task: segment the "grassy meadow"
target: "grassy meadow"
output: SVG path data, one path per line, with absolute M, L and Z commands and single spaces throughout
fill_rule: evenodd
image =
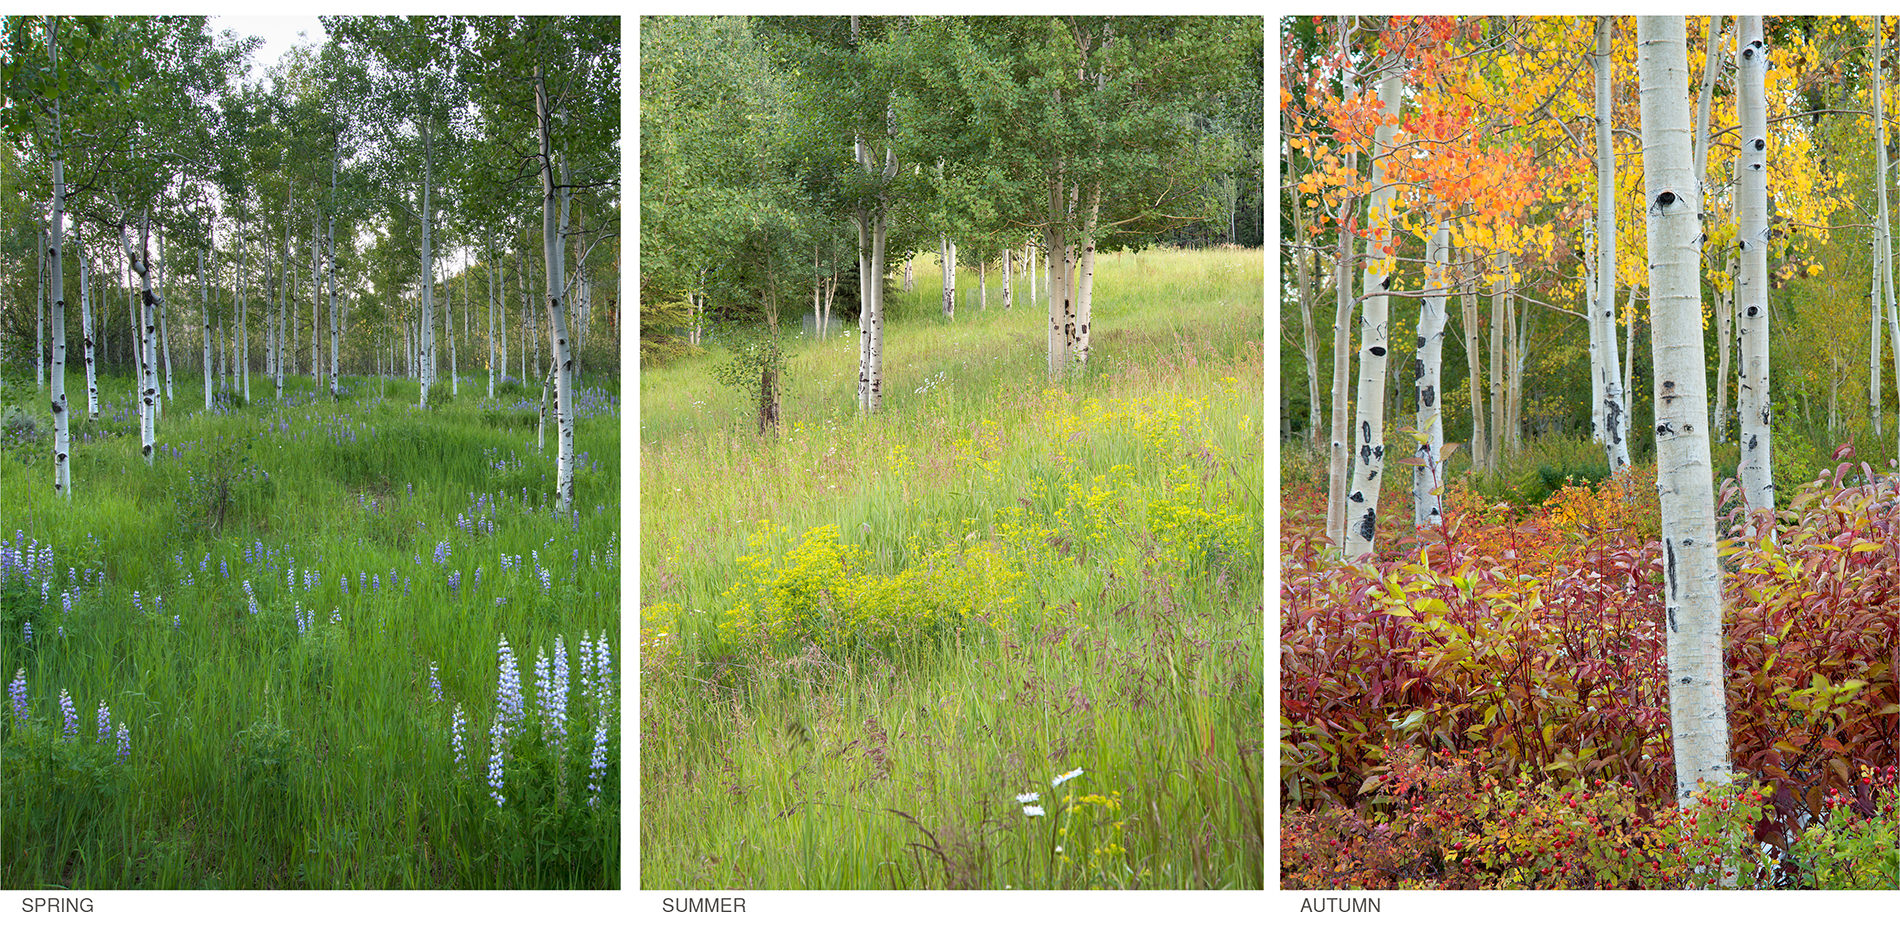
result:
M 0 880 L 7 888 L 613 888 L 619 885 L 618 681 L 619 420 L 615 382 L 588 383 L 578 406 L 575 513 L 555 514 L 553 422 L 546 452 L 535 448 L 539 396 L 511 383 L 489 401 L 484 377 L 463 377 L 459 400 L 442 381 L 436 410 L 418 412 L 414 381 L 344 378 L 349 397 L 337 404 L 308 377 L 289 377 L 281 404 L 268 380 L 254 379 L 250 404 L 226 395 L 224 411 L 205 413 L 201 381 L 183 373 L 160 422 L 154 465 L 141 461 L 130 377 L 103 379 L 101 420 L 85 422 L 83 369 L 70 365 L 66 384 L 75 398 L 72 499 L 51 494 L 50 422 L 28 376 L 8 372 L 0 536 L 0 670 L 11 696 L 0 722 L 4 767 Z
M 782 436 L 759 438 L 750 399 L 713 381 L 725 348 L 641 371 L 641 887 L 649 889 L 1136 888 L 1260 888 L 1263 883 L 1263 259 L 1259 250 L 1159 251 L 1101 256 L 1096 276 L 1093 352 L 1085 373 L 1052 385 L 1045 374 L 1045 309 L 1019 288 L 1016 309 L 1003 311 L 998 275 L 990 274 L 989 310 L 975 308 L 976 272 L 961 273 L 957 319 L 941 319 L 932 258 L 917 258 L 915 292 L 890 291 L 884 411 L 872 417 L 855 413 L 857 337 L 789 341 Z

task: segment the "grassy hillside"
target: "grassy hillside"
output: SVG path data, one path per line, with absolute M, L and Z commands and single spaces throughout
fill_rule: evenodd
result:
M 1255 250 L 1104 255 L 1095 286 L 1094 352 L 1086 373 L 1052 386 L 1045 375 L 1043 310 L 1022 306 L 1004 313 L 993 275 L 988 312 L 974 309 L 975 273 L 963 273 L 958 319 L 942 321 L 929 258 L 919 259 L 917 293 L 892 293 L 884 412 L 866 418 L 855 413 L 857 338 L 797 342 L 791 351 L 783 437 L 759 439 L 747 399 L 711 377 L 723 350 L 642 373 L 641 440 L 642 886 L 647 888 L 1258 887 L 1262 884 L 1262 256 Z
M 578 405 L 576 514 L 553 513 L 554 450 L 536 451 L 534 397 L 516 388 L 484 402 L 485 382 L 466 377 L 461 398 L 419 413 L 412 384 L 346 377 L 351 397 L 338 405 L 296 377 L 283 404 L 260 378 L 251 405 L 205 414 L 200 382 L 184 378 L 160 425 L 155 465 L 141 461 L 130 380 L 106 379 L 101 422 L 75 422 L 73 499 L 52 497 L 47 423 L 10 375 L 0 559 L 0 672 L 12 685 L 4 722 L 4 833 L 0 880 L 10 887 L 137 888 L 338 888 L 617 887 L 619 870 L 616 684 L 619 420 L 614 387 L 590 389 Z M 516 662 L 527 716 L 495 729 L 502 639 Z M 595 771 L 596 734 L 605 731 L 605 766 Z M 551 662 L 531 677 L 537 655 Z

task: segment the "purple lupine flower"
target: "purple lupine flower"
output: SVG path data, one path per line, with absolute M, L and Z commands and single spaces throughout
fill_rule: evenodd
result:
M 459 773 L 466 767 L 466 718 L 462 707 L 459 702 L 454 707 L 452 715 L 451 732 L 451 745 L 454 757 L 454 763 Z
M 504 758 L 507 733 L 504 721 L 498 716 L 494 721 L 490 729 L 491 751 L 488 779 L 492 797 L 498 808 L 506 802 L 503 792 L 505 780 Z
M 357 587 L 360 592 L 368 587 L 368 579 L 367 574 L 363 571 L 359 571 L 359 574 Z
M 70 741 L 76 737 L 78 729 L 78 720 L 71 696 L 67 690 L 62 687 L 59 700 L 61 708 L 63 721 L 63 739 Z
M 590 768 L 588 782 L 589 797 L 588 801 L 590 806 L 596 806 L 600 797 L 607 763 L 607 750 L 609 731 L 607 719 L 603 713 L 595 726 L 593 747 L 590 757 Z
M 229 574 L 228 559 L 221 558 L 220 569 L 220 574 L 221 578 L 228 578 Z
M 448 580 L 448 586 L 451 593 L 459 596 L 459 590 L 461 585 L 462 575 L 461 571 L 457 570 L 452 573 Z
M 206 552 L 201 560 L 198 570 L 200 573 L 208 570 L 209 553 Z
M 409 594 L 411 586 L 411 581 L 409 577 L 403 577 L 403 594 L 405 597 Z
M 545 593 L 551 593 L 551 576 L 548 570 L 544 568 L 539 568 L 539 579 Z
M 242 585 L 246 595 L 250 614 L 254 616 L 258 614 L 259 608 L 252 586 L 248 579 L 243 581 Z
M 339 584 L 342 595 L 347 596 L 349 595 L 350 591 L 347 575 L 339 576 Z
M 473 576 L 473 588 L 478 591 L 481 584 L 482 572 L 482 567 L 478 565 L 475 570 Z
M 580 685 L 583 698 L 589 700 L 594 700 L 595 696 L 593 686 L 592 674 L 593 660 L 593 643 L 591 639 L 591 632 L 584 632 L 582 637 L 577 647 L 577 654 L 581 673 L 580 678 Z
M 526 717 L 520 683 L 520 679 L 515 657 L 504 635 L 499 639 L 498 652 L 497 718 L 499 724 L 506 724 Z
M 543 718 L 544 728 L 550 723 L 551 708 L 553 696 L 550 663 L 545 648 L 537 649 L 537 655 L 534 666 L 534 685 L 537 713 Z
M 70 614 L 73 602 L 72 597 L 72 593 L 70 589 L 62 590 L 61 597 L 62 614 Z
M 333 608 L 331 619 L 331 623 L 334 625 L 338 625 L 341 621 L 340 606 Z
M 129 730 L 124 722 L 119 722 L 116 733 L 117 741 L 117 760 L 122 765 L 129 757 L 131 747 L 130 742 Z
M 132 599 L 135 610 L 143 610 L 141 602 L 141 592 L 135 589 L 132 593 Z
M 27 686 L 24 667 L 18 667 L 13 680 L 9 683 L 8 691 L 11 698 L 13 711 L 17 720 L 23 723 L 28 720 Z
M 31 645 L 33 639 L 33 630 L 31 620 L 23 620 L 23 631 L 24 643 Z
M 56 633 L 59 639 L 63 642 L 66 637 L 66 631 L 62 623 L 56 626 Z
M 371 592 L 380 592 L 380 573 L 371 577 Z
M 612 677 L 613 671 L 608 641 L 604 629 L 596 642 L 595 684 L 597 693 L 604 706 L 616 691 L 612 688 Z
M 98 736 L 96 741 L 102 744 L 106 742 L 111 733 L 111 715 L 106 702 L 102 699 L 99 703 L 97 711 Z
M 557 635 L 554 646 L 552 673 L 552 702 L 549 714 L 550 723 L 555 733 L 555 740 L 557 744 L 564 740 L 567 711 L 569 684 L 569 662 L 563 638 Z
M 174 631 L 179 630 L 181 622 L 181 617 L 182 616 L 175 614 L 173 619 L 172 626 Z
M 438 565 L 445 563 L 452 553 L 451 543 L 448 540 L 444 540 L 435 546 L 434 555 L 434 562 Z
M 442 699 L 441 688 L 438 675 L 438 666 L 433 660 L 429 665 L 429 683 L 432 695 L 431 701 L 439 703 Z

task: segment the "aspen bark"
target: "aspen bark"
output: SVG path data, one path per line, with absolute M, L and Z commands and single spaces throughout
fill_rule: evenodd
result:
M 1073 334 L 1074 345 L 1072 351 L 1076 368 L 1085 366 L 1091 350 L 1092 334 L 1092 301 L 1101 197 L 1101 184 L 1099 180 L 1092 187 L 1088 198 L 1087 215 L 1082 228 L 1082 241 L 1078 272 L 1079 276 Z
M 54 491 L 56 496 L 71 497 L 69 400 L 65 388 L 66 350 L 66 305 L 63 265 L 65 212 L 65 187 L 59 127 L 60 116 L 57 104 L 54 111 L 56 139 L 52 158 L 53 190 L 52 213 L 47 244 L 47 256 L 50 260 L 51 320 L 52 354 L 50 360 L 50 407 L 54 429 Z M 49 42 L 53 66 L 57 72 L 57 19 L 49 24 Z
M 37 234 L 39 275 L 37 292 L 35 356 L 33 361 L 36 383 L 36 390 L 45 387 L 47 369 L 43 365 L 46 352 L 45 348 L 46 294 L 48 284 L 47 273 L 47 264 L 49 249 L 49 240 L 46 232 L 42 230 Z
M 1485 380 L 1484 357 L 1480 342 L 1480 327 L 1478 311 L 1479 295 L 1476 291 L 1476 279 L 1466 281 L 1461 288 L 1460 299 L 1465 339 L 1465 351 L 1469 370 L 1468 383 L 1471 400 L 1471 435 L 1469 443 L 1473 471 L 1487 471 L 1490 467 L 1486 430 L 1486 414 L 1484 402 L 1484 384 Z
M 496 266 L 492 254 L 487 268 L 489 298 L 488 303 L 488 329 L 487 398 L 494 398 L 496 353 L 495 322 L 496 308 L 495 289 Z
M 940 235 L 939 261 L 940 277 L 940 292 L 941 312 L 944 320 L 953 320 L 955 312 L 955 270 L 951 250 L 952 246 L 948 235 Z
M 1619 376 L 1616 316 L 1617 272 L 1617 224 L 1615 208 L 1615 165 L 1612 129 L 1613 61 L 1611 56 L 1612 18 L 1602 17 L 1598 19 L 1595 62 L 1597 174 L 1597 249 L 1595 305 L 1591 321 L 1601 353 L 1592 360 L 1604 403 L 1601 410 L 1606 458 L 1613 473 L 1620 473 L 1629 466 L 1629 375 Z
M 1375 132 L 1368 214 L 1368 250 L 1362 285 L 1360 370 L 1356 399 L 1356 449 L 1347 505 L 1345 556 L 1350 559 L 1373 553 L 1377 530 L 1378 506 L 1386 468 L 1384 439 L 1388 346 L 1388 290 L 1395 274 L 1393 217 L 1390 210 L 1395 190 L 1386 177 L 1397 127 L 1382 120 Z M 1401 104 L 1403 61 L 1393 57 L 1380 79 L 1378 93 L 1382 114 L 1397 115 Z
M 1741 452 L 1738 476 L 1749 510 L 1775 509 L 1775 495 L 1771 462 L 1770 345 L 1768 299 L 1767 135 L 1765 77 L 1767 66 L 1761 16 L 1743 16 L 1739 19 L 1737 92 L 1741 126 L 1740 183 L 1737 195 L 1737 242 L 1741 255 L 1736 291 L 1741 358 L 1737 398 L 1740 415 Z
M 433 292 L 434 276 L 432 227 L 433 223 L 431 118 L 425 117 L 419 120 L 420 135 L 423 147 L 423 175 L 420 204 L 421 319 L 418 335 L 420 408 L 428 409 L 428 394 L 433 384 L 435 360 L 432 339 L 434 315 Z
M 1012 309 L 1012 249 L 1004 248 L 1002 255 L 1003 260 L 1001 280 L 1002 284 L 1002 309 L 1007 310 Z
M 153 465 L 155 445 L 155 422 L 157 410 L 158 392 L 153 345 L 156 335 L 153 309 L 160 301 L 152 286 L 152 268 L 149 253 L 149 213 L 141 218 L 141 235 L 138 249 L 133 248 L 124 227 L 120 228 L 122 244 L 127 254 L 129 269 L 140 278 L 138 302 L 139 310 L 139 396 L 141 416 L 141 453 L 148 466 Z
M 79 280 L 84 359 L 89 419 L 96 421 L 99 416 L 97 375 L 92 314 L 90 305 L 89 264 L 86 250 L 82 242 L 76 251 L 79 264 Z
M 565 513 L 573 508 L 574 458 L 574 404 L 573 363 L 566 320 L 565 301 L 565 276 L 563 238 L 567 226 L 569 197 L 565 161 L 562 174 L 563 186 L 558 189 L 555 181 L 550 126 L 551 115 L 544 77 L 538 65 L 534 73 L 536 93 L 543 196 L 543 231 L 548 312 L 552 349 L 550 372 L 556 380 L 557 460 L 556 511 Z
M 1659 495 L 1661 499 L 1667 663 L 1678 801 L 1686 807 L 1700 788 L 1723 785 L 1731 779 L 1724 685 L 1721 579 L 1717 558 L 1700 301 L 1700 197 L 1692 167 L 1684 19 L 1680 17 L 1638 17 L 1640 95 L 1652 320 Z
M 1728 433 L 1730 414 L 1728 382 L 1731 372 L 1733 349 L 1735 282 L 1740 272 L 1737 253 L 1730 251 L 1725 264 L 1729 286 L 1715 288 L 1715 324 L 1718 349 L 1718 369 L 1713 429 L 1713 440 L 1717 443 L 1726 443 L 1729 439 Z
M 1447 268 L 1449 263 L 1450 231 L 1448 222 L 1441 218 L 1428 246 L 1426 284 L 1417 331 L 1416 384 L 1416 429 L 1422 435 L 1417 455 L 1423 463 L 1413 470 L 1414 525 L 1438 525 L 1442 519 L 1440 496 L 1444 473 L 1441 451 L 1444 443 L 1441 409 L 1441 365 L 1446 313 Z
M 247 322 L 247 282 L 244 272 L 245 244 L 244 233 L 240 230 L 237 241 L 237 276 L 236 281 L 237 319 L 236 357 L 238 374 L 244 400 L 248 403 L 250 399 L 250 388 L 249 349 Z
M 1302 356 L 1306 367 L 1308 390 L 1308 442 L 1310 448 L 1316 449 L 1320 446 L 1322 413 L 1319 389 L 1319 370 L 1317 362 L 1317 339 L 1313 314 L 1314 286 L 1312 268 L 1308 260 L 1308 236 L 1301 195 L 1295 194 L 1292 198 L 1295 239 L 1291 257 L 1295 267 L 1302 326 Z
M 1493 283 L 1490 325 L 1490 389 L 1491 419 L 1486 457 L 1490 471 L 1495 472 L 1499 467 L 1505 447 L 1505 433 L 1508 405 L 1505 394 L 1505 384 L 1509 370 L 1505 354 L 1509 341 L 1506 330 L 1509 265 L 1506 256 L 1500 251 L 1496 268 L 1497 276 Z
M 1886 118 L 1884 108 L 1884 17 L 1875 16 L 1875 66 L 1872 70 L 1874 97 L 1874 118 L 1876 129 L 1876 158 L 1877 224 L 1875 243 L 1879 253 L 1876 270 L 1886 307 L 1894 356 L 1895 383 L 1900 386 L 1900 305 L 1896 304 L 1888 188 L 1888 170 Z M 1879 340 L 1875 337 L 1874 381 L 1877 393 Z M 1896 423 L 1896 441 L 1900 443 L 1900 423 Z M 1878 434 L 1878 399 L 1876 399 L 1876 434 Z
M 202 323 L 204 394 L 204 409 L 209 412 L 213 406 L 214 386 L 213 382 L 214 366 L 212 340 L 213 329 L 211 304 L 209 299 L 207 279 L 205 272 L 205 253 L 202 248 L 198 256 L 198 275 L 200 279 L 200 296 Z
M 1348 218 L 1354 215 L 1355 197 L 1347 192 L 1341 205 L 1335 269 L 1336 293 L 1333 368 L 1331 395 L 1327 537 L 1332 545 L 1343 550 L 1346 542 L 1347 492 L 1350 455 L 1350 424 L 1347 392 L 1351 368 L 1351 338 L 1350 323 L 1354 300 L 1351 281 L 1355 236 L 1346 228 Z

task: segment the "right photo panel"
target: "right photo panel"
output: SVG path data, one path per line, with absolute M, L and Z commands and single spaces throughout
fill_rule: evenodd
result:
M 1280 363 L 1279 888 L 1290 891 L 1393 889 L 1896 889 L 1900 870 L 1900 318 L 1893 279 L 1897 17 L 1494 17 L 1302 16 L 1279 19 Z

